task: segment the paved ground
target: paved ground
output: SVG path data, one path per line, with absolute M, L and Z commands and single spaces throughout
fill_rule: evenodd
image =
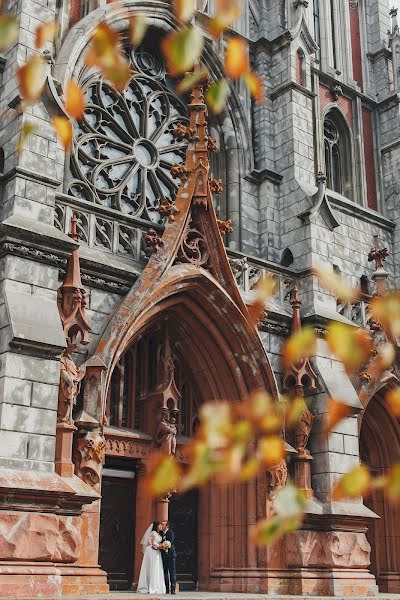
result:
M 300 596 L 274 595 L 251 593 L 235 593 L 191 591 L 181 591 L 176 594 L 176 600 L 263 600 L 273 600 L 277 599 L 282 600 L 333 600 L 334 597 Z M 149 595 L 126 591 L 118 591 L 103 595 L 73 596 L 68 596 L 69 600 L 107 600 L 166 600 L 171 599 L 171 595 Z M 378 600 L 400 600 L 400 594 L 378 594 Z M 348 597 L 342 597 L 336 596 L 334 600 L 348 600 Z M 360 598 L 352 597 L 352 600 L 362 600 Z M 365 600 L 365 596 L 361 598 Z

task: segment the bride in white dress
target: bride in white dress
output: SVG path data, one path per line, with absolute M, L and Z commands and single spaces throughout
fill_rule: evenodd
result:
M 159 533 L 161 530 L 161 523 L 155 520 L 146 531 L 142 539 L 141 543 L 144 556 L 143 557 L 140 573 L 137 589 L 137 593 L 148 594 L 165 594 L 166 590 L 164 576 L 164 572 L 161 553 L 159 549 L 162 539 Z

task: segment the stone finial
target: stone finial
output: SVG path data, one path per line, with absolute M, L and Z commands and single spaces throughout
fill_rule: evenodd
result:
M 326 185 L 326 177 L 322 171 L 319 171 L 316 178 L 317 187 L 320 189 L 325 189 Z
M 389 255 L 389 250 L 385 247 L 380 247 L 378 234 L 373 235 L 373 246 L 370 251 L 368 255 L 368 261 L 370 262 L 375 261 L 375 271 L 372 275 L 372 278 L 375 283 L 376 287 L 376 293 L 379 295 L 384 295 L 387 290 L 387 283 L 388 273 L 384 267 L 384 263 L 386 259 Z
M 62 322 L 65 338 L 72 344 L 80 343 L 85 345 L 89 343 L 88 335 L 91 329 L 86 316 L 86 292 L 82 285 L 81 280 L 79 256 L 79 249 L 74 249 L 68 259 L 66 276 L 63 283 L 58 290 L 58 295 L 57 299 L 60 317 Z M 69 235 L 74 241 L 78 241 L 80 237 L 77 231 L 77 217 L 73 215 L 71 221 L 71 230 Z M 77 338 L 80 334 L 80 339 Z
M 335 84 L 331 86 L 331 92 L 334 99 L 336 101 L 343 95 L 343 91 L 341 86 L 337 84 Z
M 389 12 L 389 15 L 391 19 L 391 27 L 390 32 L 389 32 L 391 36 L 394 36 L 399 30 L 397 19 L 398 8 L 392 7 Z
M 299 396 L 303 396 L 305 388 L 312 391 L 316 389 L 317 377 L 307 356 L 295 364 L 294 363 L 286 367 L 283 376 L 283 388 L 288 391 L 294 391 Z M 293 309 L 292 328 L 292 335 L 301 330 L 301 302 L 299 298 L 298 289 L 296 284 L 291 293 L 291 299 L 290 303 Z
M 229 234 L 233 233 L 234 230 L 232 226 L 232 220 L 223 220 L 217 219 L 217 222 L 219 230 L 221 234 L 222 235 Z

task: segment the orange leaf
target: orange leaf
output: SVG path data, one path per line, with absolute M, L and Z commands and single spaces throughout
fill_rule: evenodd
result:
M 329 348 L 340 360 L 344 364 L 346 371 L 353 372 L 357 370 L 369 360 L 372 348 L 372 341 L 370 335 L 364 330 L 345 324 L 336 322 L 331 322 L 328 327 L 326 336 L 326 340 Z
M 261 459 L 267 467 L 275 466 L 284 458 L 285 454 L 285 450 L 284 443 L 281 437 L 277 435 L 272 435 L 261 438 L 258 443 L 259 454 Z
M 248 53 L 248 42 L 242 38 L 237 37 L 233 37 L 228 40 L 225 56 L 225 70 L 228 76 L 232 79 L 237 79 L 245 73 L 249 72 L 250 68 Z
M 121 41 L 119 33 L 114 30 L 105 23 L 101 23 L 96 29 L 91 39 L 90 47 L 85 56 L 85 64 L 90 67 L 96 66 L 100 68 L 104 76 L 117 90 L 122 91 L 130 81 L 132 75 L 129 63 L 121 50 Z
M 206 93 L 205 98 L 207 104 L 211 111 L 215 114 L 220 114 L 225 108 L 227 99 L 230 93 L 230 89 L 227 80 L 223 78 L 217 82 L 213 82 L 210 87 Z
M 17 70 L 17 76 L 19 83 L 21 93 L 24 99 L 30 102 L 35 102 L 41 95 L 45 79 L 45 63 L 43 57 L 36 55 L 30 58 L 25 65 L 24 65 Z
M 283 362 L 285 366 L 292 365 L 296 365 L 308 357 L 315 354 L 316 338 L 315 330 L 310 326 L 305 326 L 291 335 L 289 339 L 285 343 L 283 350 Z
M 255 457 L 252 457 L 243 464 L 240 470 L 239 477 L 241 481 L 246 481 L 250 480 L 254 478 L 258 472 L 261 464 L 259 458 Z
M 169 73 L 174 76 L 182 74 L 193 69 L 194 64 L 198 61 L 203 50 L 204 40 L 203 36 L 197 27 L 186 27 L 170 33 L 163 39 L 161 44 L 163 52 L 168 64 Z
M 73 80 L 69 80 L 67 84 L 66 91 L 65 109 L 70 116 L 75 119 L 81 119 L 83 116 L 85 104 L 84 93 L 81 87 Z
M 265 99 L 265 95 L 264 88 L 261 78 L 251 71 L 243 74 L 243 78 L 251 96 L 255 99 L 257 103 L 262 103 Z
M 63 145 L 66 151 L 70 148 L 72 143 L 72 126 L 70 121 L 65 117 L 60 116 L 53 118 L 52 123 L 53 127 L 60 141 Z
M 228 28 L 232 26 L 240 15 L 241 11 L 240 7 L 241 1 L 239 0 L 216 0 L 216 8 L 215 17 L 210 20 L 208 27 L 209 31 L 213 37 L 217 37 Z
M 332 500 L 341 500 L 347 498 L 357 498 L 365 495 L 369 491 L 372 482 L 370 473 L 366 466 L 362 465 L 359 465 L 341 477 L 334 487 L 331 494 Z
M 140 45 L 144 38 L 149 24 L 147 18 L 141 15 L 130 17 L 129 22 L 130 25 L 129 30 L 129 36 L 130 42 L 133 47 L 136 47 Z
M 53 41 L 56 34 L 59 28 L 58 24 L 53 21 L 49 22 L 46 22 L 36 28 L 36 34 L 35 45 L 38 49 L 43 47 L 48 41 Z
M 4 14 L 0 14 L 0 51 L 4 51 L 11 47 L 18 39 L 19 27 L 17 20 L 15 15 L 10 13 L 6 13 Z
M 345 302 L 351 302 L 355 300 L 359 297 L 360 291 L 357 289 L 351 287 L 344 282 L 340 275 L 326 269 L 314 267 L 313 270 L 314 274 L 319 278 L 321 285 L 339 299 Z
M 147 492 L 151 497 L 154 497 L 166 495 L 170 491 L 176 489 L 181 477 L 181 470 L 179 465 L 173 457 L 161 453 L 157 453 L 152 455 L 151 459 L 149 461 L 147 474 L 144 479 L 144 485 Z
M 352 413 L 352 409 L 347 405 L 341 402 L 331 398 L 328 403 L 327 410 L 325 417 L 324 429 L 324 433 L 327 434 L 335 427 L 335 425 L 341 421 Z
M 248 306 L 249 317 L 253 324 L 257 324 L 264 311 L 266 303 L 274 296 L 277 290 L 278 281 L 276 276 L 268 273 L 266 277 L 262 277 L 255 288 L 255 293 L 256 293 L 254 301 Z
M 385 330 L 391 334 L 395 338 L 400 337 L 400 290 L 396 290 L 396 291 L 385 296 L 380 296 L 373 298 L 371 302 L 372 314 L 375 320 L 383 326 Z
M 205 68 L 200 69 L 196 69 L 193 73 L 188 73 L 179 83 L 177 87 L 178 92 L 182 94 L 188 91 L 193 89 L 197 82 L 207 78 L 208 74 L 208 70 Z
M 196 0 L 173 0 L 173 6 L 175 15 L 178 20 L 186 22 L 190 20 L 194 13 L 196 9 Z
M 389 409 L 394 416 L 399 417 L 400 415 L 400 388 L 393 388 L 386 393 L 385 397 L 385 401 L 388 405 Z
M 388 497 L 391 501 L 396 503 L 400 501 L 400 463 L 395 463 L 397 464 L 392 465 L 388 471 L 385 478 L 386 480 L 384 487 Z

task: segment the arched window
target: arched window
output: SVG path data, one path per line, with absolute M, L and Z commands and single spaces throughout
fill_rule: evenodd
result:
M 324 139 L 325 167 L 327 179 L 327 187 L 332 190 L 351 198 L 352 194 L 351 175 L 351 147 L 349 130 L 343 118 L 338 111 L 332 110 L 327 115 L 324 121 Z

